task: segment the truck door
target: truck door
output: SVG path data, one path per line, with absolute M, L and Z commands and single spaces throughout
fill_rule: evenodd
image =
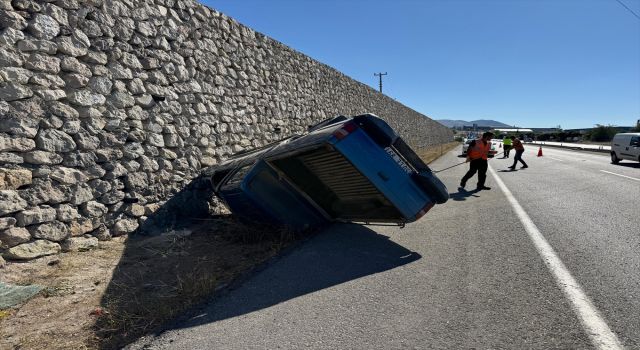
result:
M 630 141 L 626 151 L 629 160 L 640 161 L 640 136 L 631 136 Z

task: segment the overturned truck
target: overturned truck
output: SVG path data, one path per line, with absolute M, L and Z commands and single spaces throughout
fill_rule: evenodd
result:
M 435 205 L 446 202 L 449 196 L 445 186 L 405 142 L 392 129 L 385 121 L 371 114 L 352 117 L 337 116 L 310 127 L 307 134 L 294 136 L 246 153 L 237 155 L 216 166 L 205 169 L 204 175 L 211 180 L 215 192 L 238 218 L 245 221 L 289 227 L 294 230 L 300 230 L 334 221 L 345 222 L 405 224 L 417 220 L 424 215 Z

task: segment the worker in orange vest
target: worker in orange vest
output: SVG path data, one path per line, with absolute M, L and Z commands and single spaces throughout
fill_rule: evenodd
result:
M 524 152 L 524 146 L 523 146 L 521 141 L 513 136 L 510 137 L 513 143 L 513 146 L 516 152 L 514 159 L 513 165 L 509 167 L 508 168 L 514 171 L 518 161 L 522 163 L 522 165 L 521 169 L 529 168 L 528 167 L 528 165 L 522 159 L 522 155 Z
M 488 155 L 491 148 L 491 139 L 493 138 L 494 134 L 490 132 L 484 132 L 482 138 L 472 141 L 469 145 L 467 153 L 467 161 L 470 162 L 470 169 L 461 180 L 460 184 L 460 188 L 464 189 L 466 182 L 478 172 L 478 181 L 476 190 L 490 190 L 490 187 L 485 186 L 486 174 L 488 166 Z

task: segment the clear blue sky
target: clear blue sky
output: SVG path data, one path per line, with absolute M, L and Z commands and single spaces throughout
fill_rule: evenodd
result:
M 596 124 L 633 125 L 640 116 L 640 20 L 615 0 L 490 0 L 484 1 L 404 0 L 204 0 L 205 4 L 264 34 L 377 89 L 378 81 L 373 72 L 388 72 L 383 81 L 384 94 L 434 119 L 491 119 L 523 127 L 551 127 L 559 125 L 566 129 L 592 126 Z M 639 16 L 640 0 L 620 0 Z

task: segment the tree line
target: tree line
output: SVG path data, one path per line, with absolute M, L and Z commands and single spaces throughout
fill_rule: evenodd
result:
M 578 140 L 597 142 L 606 142 L 611 141 L 616 133 L 622 132 L 621 128 L 610 125 L 595 124 L 597 125 L 593 128 L 583 133 L 575 131 L 569 132 L 561 130 L 556 131 L 556 132 L 540 134 L 536 135 L 536 140 L 545 141 L 551 140 L 563 142 L 564 141 L 574 141 L 577 136 Z M 635 127 L 628 131 L 630 132 L 640 132 L 640 121 L 638 121 Z

